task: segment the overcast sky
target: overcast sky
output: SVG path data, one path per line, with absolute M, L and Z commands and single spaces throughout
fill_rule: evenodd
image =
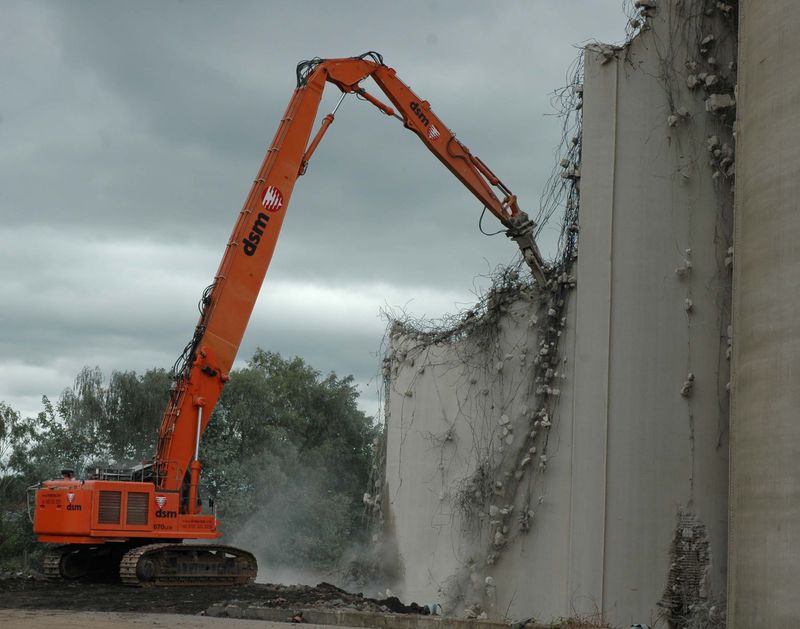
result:
M 535 215 L 542 186 L 554 163 L 561 123 L 551 115 L 550 93 L 563 84 L 578 43 L 591 39 L 619 41 L 625 25 L 621 0 L 222 1 L 41 2 L 0 0 L 0 398 L 27 415 L 39 411 L 42 394 L 56 398 L 85 364 L 105 371 L 169 367 L 194 330 L 199 295 L 212 278 L 235 220 L 295 85 L 295 63 L 315 56 L 343 58 L 374 49 L 517 194 L 522 208 Z M 362 409 L 373 415 L 377 410 L 378 353 L 386 322 L 378 313 L 384 306 L 435 319 L 473 302 L 475 278 L 514 258 L 517 248 L 502 236 L 487 238 L 476 229 L 481 206 L 400 123 L 349 97 L 294 193 L 273 262 L 238 356 L 242 364 L 257 347 L 303 357 L 320 370 L 354 375 L 362 390 Z M 340 94 L 331 85 L 319 112 L 326 114 Z

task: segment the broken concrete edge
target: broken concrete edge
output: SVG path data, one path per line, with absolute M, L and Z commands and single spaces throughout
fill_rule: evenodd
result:
M 623 41 L 614 43 L 592 40 L 577 47 L 586 52 L 595 53 L 601 64 L 605 64 L 616 58 L 619 53 L 627 53 L 633 41 L 643 33 L 651 28 L 650 20 L 654 17 L 658 8 L 656 0 L 624 0 L 623 11 L 628 20 L 625 30 L 625 37 Z
M 292 609 L 247 605 L 238 605 L 234 603 L 216 603 L 205 611 L 208 617 L 259 620 L 278 622 L 291 622 L 293 617 L 302 616 L 302 622 L 315 625 L 379 629 L 552 629 L 574 627 L 580 627 L 588 629 L 605 625 L 573 624 L 569 621 L 543 624 L 533 622 L 513 623 L 439 616 L 426 616 L 411 614 L 396 614 L 348 610 Z

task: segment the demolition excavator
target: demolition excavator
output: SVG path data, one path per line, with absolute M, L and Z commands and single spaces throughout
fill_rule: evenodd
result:
M 517 243 L 538 284 L 545 285 L 547 270 L 534 241 L 534 224 L 518 206 L 517 199 L 488 166 L 463 145 L 432 110 L 428 102 L 418 97 L 374 51 L 357 57 L 303 61 L 298 65 L 296 88 L 239 215 L 213 282 L 202 294 L 199 319 L 192 338 L 174 367 L 174 382 L 160 426 L 154 460 L 131 468 L 87 470 L 80 480 L 72 470 L 63 470 L 61 478 L 45 481 L 31 489 L 34 531 L 41 543 L 56 544 L 45 554 L 44 571 L 50 579 L 75 579 L 105 574 L 130 585 L 242 584 L 254 581 L 257 569 L 255 556 L 244 550 L 210 542 L 221 536 L 215 512 L 203 509 L 199 489 L 202 465 L 199 459 L 200 441 L 230 372 L 271 259 L 296 180 L 306 172 L 310 160 L 348 93 L 368 102 L 388 116 L 399 119 L 452 172 L 505 227 L 507 236 Z M 323 118 L 314 139 L 311 134 L 326 83 L 332 83 L 343 93 L 335 109 Z M 362 84 L 369 76 L 383 90 L 391 106 L 366 91 Z

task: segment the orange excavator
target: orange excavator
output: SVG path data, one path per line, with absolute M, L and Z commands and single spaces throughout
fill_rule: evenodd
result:
M 297 86 L 238 218 L 212 284 L 203 293 L 200 303 L 201 315 L 192 338 L 174 367 L 174 383 L 160 426 L 154 460 L 128 469 L 93 469 L 81 480 L 70 470 L 62 470 L 62 478 L 46 481 L 33 488 L 34 531 L 41 543 L 58 544 L 45 554 L 44 569 L 48 578 L 73 579 L 99 575 L 112 576 L 129 585 L 241 584 L 254 581 L 258 567 L 254 555 L 244 550 L 209 542 L 221 536 L 215 513 L 204 513 L 198 490 L 202 465 L 199 459 L 199 443 L 229 374 L 274 251 L 284 216 L 297 178 L 305 173 L 312 156 L 345 96 L 352 93 L 377 107 L 384 114 L 398 119 L 505 225 L 507 235 L 517 243 L 536 280 L 544 286 L 547 270 L 534 241 L 534 224 L 518 206 L 516 198 L 497 176 L 462 144 L 431 109 L 428 102 L 421 99 L 386 66 L 378 53 L 370 52 L 358 57 L 304 61 L 297 66 Z M 335 110 L 324 117 L 314 138 L 309 141 L 325 85 L 330 82 L 343 92 Z M 365 90 L 361 83 L 370 76 L 392 103 L 391 107 Z

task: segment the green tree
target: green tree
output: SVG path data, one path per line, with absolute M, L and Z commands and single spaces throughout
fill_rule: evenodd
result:
M 0 402 L 0 566 L 9 557 L 20 557 L 25 553 L 30 527 L 26 526 L 25 479 L 17 469 L 25 451 L 29 448 L 32 435 L 29 426 L 18 413 L 5 403 Z
M 64 391 L 57 404 L 58 426 L 51 427 L 53 436 L 63 432 L 60 452 L 80 470 L 89 465 L 121 465 L 140 462 L 153 456 L 158 426 L 169 395 L 170 377 L 164 369 L 150 369 L 142 377 L 133 372 L 114 371 L 106 386 L 101 370 L 86 367 L 78 375 L 72 388 Z
M 105 415 L 108 419 L 103 428 L 108 444 L 110 457 L 115 460 L 135 463 L 151 459 L 154 455 L 159 425 L 168 400 L 171 381 L 171 374 L 163 369 L 151 369 L 140 376 L 133 372 L 114 372 L 110 379 L 105 401 Z

